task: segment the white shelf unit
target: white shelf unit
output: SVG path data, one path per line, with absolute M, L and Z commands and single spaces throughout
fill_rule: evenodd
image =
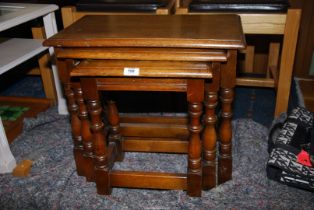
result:
M 39 54 L 44 51 L 48 49 L 47 48 L 42 46 L 42 44 L 43 40 L 29 39 L 15 38 L 13 38 L 0 43 L 0 75 L 6 72 L 20 64 Z
M 14 3 L 6 3 L 0 2 L 0 32 L 9 29 L 37 18 L 42 18 L 44 25 L 46 36 L 48 38 L 57 33 L 57 27 L 54 13 L 58 8 L 58 6 L 53 4 L 36 4 Z M 48 48 L 42 46 L 42 40 L 13 38 L 0 43 L 0 76 L 14 67 L 39 54 Z M 1 156 L 0 163 L 0 173 L 8 173 L 12 171 L 16 165 L 15 160 L 11 152 L 3 126 L 2 120 L 0 116 L 0 152 Z M 60 114 L 66 114 L 67 112 L 65 100 L 62 93 L 60 83 L 55 65 L 52 65 L 52 67 L 58 100 L 58 108 Z M 53 49 L 49 47 L 49 52 L 52 56 L 54 53 Z

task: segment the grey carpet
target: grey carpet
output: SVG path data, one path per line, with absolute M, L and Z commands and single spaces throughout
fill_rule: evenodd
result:
M 34 162 L 29 176 L 25 178 L 14 177 L 10 174 L 0 175 L 0 209 L 115 209 L 252 209 L 314 209 L 314 193 L 288 187 L 267 179 L 265 169 L 267 158 L 267 137 L 268 129 L 260 124 L 248 119 L 240 119 L 233 121 L 233 179 L 209 191 L 204 191 L 201 198 L 189 198 L 184 191 L 148 190 L 114 188 L 111 196 L 103 196 L 97 195 L 94 183 L 86 182 L 84 177 L 77 177 L 72 152 L 72 144 L 69 121 L 67 117 L 58 115 L 54 107 L 35 119 L 26 119 L 23 134 L 11 144 L 11 149 L 18 162 L 24 159 L 30 159 Z M 127 153 L 124 162 L 115 166 L 122 169 L 126 168 L 148 170 L 182 172 L 186 171 L 186 155 Z

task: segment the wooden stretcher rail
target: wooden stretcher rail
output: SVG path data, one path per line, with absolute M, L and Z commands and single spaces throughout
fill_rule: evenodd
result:
M 116 187 L 123 187 L 138 188 L 161 189 L 186 190 L 187 186 L 187 178 L 186 174 L 171 173 L 153 172 L 143 172 L 121 171 L 112 171 L 110 174 L 110 181 L 111 186 Z

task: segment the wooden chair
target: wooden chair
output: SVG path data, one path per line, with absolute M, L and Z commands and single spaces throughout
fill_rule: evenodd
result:
M 271 1 L 266 0 L 264 4 L 253 4 L 256 7 L 252 11 L 252 5 L 248 5 L 251 7 L 245 7 L 247 2 L 252 4 L 252 2 L 253 1 L 233 0 L 218 1 L 212 0 L 177 0 L 176 5 L 176 10 L 175 14 L 180 15 L 205 14 L 213 14 L 218 12 L 223 13 L 230 13 L 230 12 L 239 14 L 241 18 L 243 30 L 246 35 L 256 34 L 269 35 L 282 35 L 283 39 L 282 44 L 275 42 L 271 42 L 269 45 L 267 68 L 265 72 L 266 77 L 262 78 L 250 77 L 237 77 L 236 85 L 243 86 L 266 87 L 275 88 L 276 92 L 276 104 L 274 116 L 278 116 L 281 112 L 286 112 L 288 108 L 293 67 L 301 13 L 301 9 L 288 9 L 283 0 Z M 254 56 L 255 46 L 247 46 L 247 48 L 241 52 L 245 54 L 244 69 L 244 73 L 254 73 Z M 225 6 L 223 11 L 221 10 L 221 6 Z M 199 5 L 196 4 L 203 4 L 203 8 Z M 238 7 L 234 5 L 238 3 Z
M 175 0 L 162 0 L 152 1 L 138 0 L 134 1 L 120 0 L 116 0 L 114 4 L 112 1 L 102 0 L 94 0 L 92 1 L 82 0 L 77 2 L 77 6 L 66 6 L 61 9 L 63 24 L 64 28 L 70 25 L 74 22 L 86 15 L 108 15 L 112 14 L 121 15 L 131 15 L 146 14 L 167 15 L 172 13 L 174 9 L 175 5 Z

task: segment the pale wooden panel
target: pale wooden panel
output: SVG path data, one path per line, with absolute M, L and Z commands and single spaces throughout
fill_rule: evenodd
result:
M 267 69 L 268 69 L 267 74 L 268 79 L 270 76 L 270 68 L 274 69 L 278 69 L 279 58 L 280 48 L 280 43 L 270 43 L 269 50 L 268 58 L 268 62 Z M 275 74 L 278 75 L 278 72 Z
M 238 14 L 240 15 L 244 33 L 247 34 L 283 34 L 284 32 L 286 21 L 286 14 Z
M 75 7 L 73 6 L 69 6 L 61 8 L 61 10 L 63 26 L 65 28 L 67 27 L 76 21 L 74 18 L 73 13 L 75 11 Z
M 301 15 L 301 10 L 297 9 L 292 9 L 288 11 L 287 18 L 287 25 L 286 23 L 285 33 L 281 58 L 279 78 L 278 81 L 278 85 L 276 101 L 275 116 L 278 116 L 281 112 L 286 112 L 288 108 L 288 104 L 290 93 L 292 74 L 294 61 L 299 28 L 300 21 Z
M 273 79 L 263 78 L 259 78 L 241 77 L 236 79 L 236 85 L 241 86 L 261 87 L 275 87 L 275 83 Z
M 286 14 L 244 14 L 238 13 L 236 14 L 240 15 L 243 29 L 244 34 L 282 34 L 284 33 L 286 18 Z M 176 14 L 179 15 L 201 15 L 218 14 L 216 13 L 190 13 L 187 8 L 177 8 L 176 10 Z M 225 13 L 217 13 L 220 14 L 227 14 Z
M 49 66 L 50 58 L 51 58 L 48 52 L 38 58 L 39 69 L 42 80 L 45 93 L 45 94 L 47 98 L 52 100 L 53 104 L 57 104 L 57 95 L 54 80 L 52 69 Z M 44 29 L 43 27 L 36 27 L 32 28 L 32 34 L 34 39 L 44 39 L 46 38 L 44 34 L 45 34 Z
M 244 68 L 244 72 L 248 73 L 252 73 L 254 70 L 254 58 L 255 46 L 247 46 L 245 50 L 241 50 L 240 52 L 245 54 Z

